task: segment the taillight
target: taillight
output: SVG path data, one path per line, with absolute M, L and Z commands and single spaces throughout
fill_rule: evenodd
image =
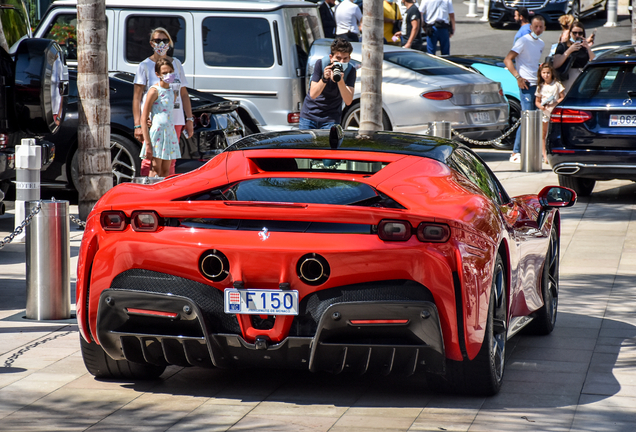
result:
M 504 96 L 503 90 L 500 88 L 498 93 L 499 93 L 500 96 Z
M 8 143 L 8 135 L 3 133 L 0 133 L 0 149 L 3 149 L 7 147 Z
M 569 109 L 555 108 L 552 112 L 550 119 L 551 123 L 583 123 L 591 119 L 592 119 L 592 113 L 588 111 Z
M 287 119 L 288 123 L 299 123 L 300 115 L 300 113 L 298 112 L 294 112 L 292 113 L 288 113 Z
M 200 116 L 196 116 L 194 120 L 194 124 L 195 126 L 199 125 L 204 128 L 208 128 L 209 127 L 211 123 L 210 118 L 210 114 L 206 113 L 202 113 Z
M 450 237 L 450 229 L 447 225 L 443 224 L 427 223 L 423 222 L 418 226 L 416 235 L 419 240 L 423 242 L 446 242 Z
M 158 230 L 159 224 L 159 216 L 153 211 L 134 211 L 131 216 L 131 224 L 134 231 L 143 232 L 153 232 Z
M 106 211 L 101 214 L 100 220 L 102 228 L 106 231 L 123 231 L 126 227 L 126 216 L 124 212 L 120 211 Z
M 446 91 L 434 91 L 430 92 L 421 94 L 421 96 L 427 99 L 434 100 L 447 100 L 453 97 L 453 93 Z
M 384 220 L 379 223 L 378 228 L 378 235 L 381 240 L 390 241 L 405 241 L 409 240 L 412 234 L 411 224 L 407 221 L 393 220 Z

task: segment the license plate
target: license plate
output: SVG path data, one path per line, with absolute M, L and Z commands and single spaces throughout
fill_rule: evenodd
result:
M 610 115 L 610 119 L 609 126 L 612 127 L 626 127 L 624 126 L 636 127 L 636 115 Z
M 227 288 L 224 292 L 224 312 L 230 314 L 252 314 L 275 315 L 298 315 L 299 304 L 297 291 L 285 290 L 241 289 Z
M 491 123 L 490 117 L 490 114 L 487 110 L 486 112 L 477 112 L 471 113 L 472 121 L 475 124 Z

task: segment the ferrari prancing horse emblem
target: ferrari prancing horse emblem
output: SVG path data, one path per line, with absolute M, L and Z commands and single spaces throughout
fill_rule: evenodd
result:
M 268 239 L 270 235 L 269 231 L 265 226 L 258 234 L 261 240 L 264 241 Z

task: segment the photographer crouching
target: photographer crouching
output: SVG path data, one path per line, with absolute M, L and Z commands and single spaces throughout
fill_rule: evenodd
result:
M 327 57 L 316 61 L 310 84 L 309 91 L 304 100 L 299 121 L 299 129 L 329 129 L 333 125 L 341 123 L 343 101 L 347 106 L 352 103 L 356 78 L 356 69 L 349 64 L 353 49 L 350 43 L 342 38 L 336 38 L 331 46 L 331 54 Z

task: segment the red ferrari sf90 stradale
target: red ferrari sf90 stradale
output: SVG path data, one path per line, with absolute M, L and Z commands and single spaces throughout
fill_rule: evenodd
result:
M 558 208 L 574 205 L 576 193 L 564 187 L 547 187 L 538 194 L 510 198 L 486 164 L 468 148 L 455 142 L 423 136 L 384 132 L 361 136 L 335 128 L 330 131 L 298 131 L 252 135 L 238 142 L 199 169 L 149 185 L 120 184 L 104 195 L 90 214 L 81 246 L 77 276 L 77 310 L 84 364 L 93 375 L 106 378 L 149 378 L 159 376 L 167 365 L 215 367 L 276 367 L 333 371 L 424 373 L 434 389 L 476 394 L 495 394 L 503 381 L 506 341 L 522 329 L 548 335 L 555 325 L 558 297 L 560 218 Z

